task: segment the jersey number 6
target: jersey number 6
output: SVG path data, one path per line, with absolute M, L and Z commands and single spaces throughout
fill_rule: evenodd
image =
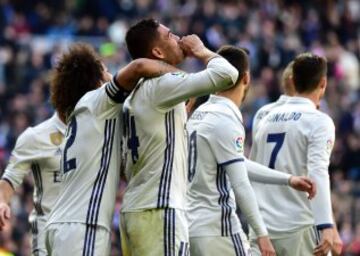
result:
M 275 162 L 278 154 L 283 144 L 285 137 L 285 133 L 274 133 L 272 134 L 268 134 L 267 141 L 269 143 L 275 143 L 275 146 L 272 151 L 269 164 L 269 168 L 275 169 Z

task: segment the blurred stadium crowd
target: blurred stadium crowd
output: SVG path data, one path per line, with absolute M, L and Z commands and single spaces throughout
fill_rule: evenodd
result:
M 248 48 L 251 54 L 252 76 L 252 87 L 243 110 L 248 134 L 250 135 L 252 118 L 256 110 L 266 103 L 276 100 L 280 94 L 279 80 L 283 67 L 299 53 L 305 51 L 311 51 L 327 57 L 329 63 L 327 96 L 322 103 L 321 110 L 327 112 L 334 119 L 337 130 L 337 137 L 330 168 L 335 216 L 345 247 L 346 255 L 360 255 L 360 51 L 360 0 L 240 0 L 226 1 L 198 0 L 34 0 L 0 0 L 0 170 L 4 170 L 11 151 L 18 136 L 27 126 L 37 124 L 51 115 L 53 110 L 49 102 L 49 73 L 61 51 L 65 49 L 67 44 L 76 41 L 89 42 L 97 48 L 112 74 L 130 60 L 124 45 L 124 35 L 130 23 L 145 17 L 155 17 L 171 28 L 173 32 L 181 36 L 191 33 L 198 34 L 209 48 L 215 49 L 224 44 L 232 44 Z M 32 178 L 28 177 L 12 204 L 12 225 L 0 233 L 0 255 L 30 255 L 28 214 L 32 207 Z M 113 255 L 119 255 L 118 223 L 119 219 L 115 212 L 114 222 Z M 201 64 L 189 59 L 182 67 L 186 71 L 195 71 L 201 68 Z M 117 209 L 121 206 L 121 194 L 125 185 L 122 184 L 118 194 Z M 247 136 L 248 150 L 251 144 L 251 136 Z M 13 254 L 4 254 L 7 250 Z

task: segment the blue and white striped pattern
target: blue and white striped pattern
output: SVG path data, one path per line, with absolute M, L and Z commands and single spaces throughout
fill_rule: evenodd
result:
M 188 256 L 189 254 L 189 243 L 181 241 L 180 243 L 180 247 L 179 251 L 178 256 Z
M 116 119 L 105 120 L 104 141 L 102 149 L 101 161 L 100 168 L 97 175 L 93 188 L 90 200 L 87 214 L 86 225 L 86 230 L 83 251 L 83 256 L 89 256 L 94 255 L 96 231 L 99 212 L 100 207 L 103 193 L 107 177 L 112 151 L 116 123 Z
M 164 154 L 164 162 L 160 181 L 157 206 L 159 208 L 165 208 L 169 206 L 170 192 L 171 181 L 172 175 L 172 171 L 174 158 L 175 140 L 175 125 L 174 110 L 171 111 L 165 114 L 165 118 L 166 140 L 166 148 Z
M 224 236 L 228 236 L 232 234 L 231 217 L 232 212 L 232 208 L 229 203 L 230 193 L 227 183 L 226 173 L 222 166 L 218 165 L 217 172 L 216 183 L 218 191 L 220 195 L 218 202 L 221 207 L 221 235 Z
M 171 208 L 168 208 L 164 209 L 164 256 L 175 256 L 175 209 Z
M 114 77 L 110 82 L 109 82 L 105 85 L 105 89 L 108 96 L 115 102 L 119 103 L 123 103 L 128 95 L 129 95 L 129 92 L 123 89 L 122 87 L 118 86 L 114 80 L 115 76 Z
M 32 171 L 35 183 L 36 193 L 36 198 L 34 198 L 34 207 L 37 215 L 42 216 L 40 215 L 44 215 L 44 213 L 41 205 L 43 194 L 43 187 L 42 180 L 41 171 L 40 167 L 38 163 L 33 163 L 31 166 Z
M 38 228 L 38 224 L 36 219 L 30 222 L 32 235 L 32 254 L 33 256 L 37 256 L 39 255 L 38 240 L 38 235 L 39 233 Z
M 240 236 L 238 232 L 237 234 L 231 235 L 232 241 L 234 245 L 235 252 L 236 254 L 234 255 L 239 256 L 247 256 Z
M 313 228 L 315 235 L 315 244 L 318 245 L 320 243 L 321 237 L 320 233 L 317 227 L 315 226 L 313 226 Z

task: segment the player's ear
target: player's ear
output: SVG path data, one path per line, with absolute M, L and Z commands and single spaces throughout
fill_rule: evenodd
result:
M 246 71 L 243 78 L 243 83 L 246 87 L 247 86 L 250 84 L 250 79 L 251 81 L 250 76 L 250 72 L 248 71 Z
M 162 59 L 161 60 L 165 58 L 165 56 L 159 47 L 156 47 L 152 48 L 152 52 L 151 50 L 152 55 L 158 59 Z
M 322 96 L 325 92 L 325 90 L 327 86 L 327 80 L 326 76 L 323 76 L 320 81 L 318 89 L 319 88 L 321 92 L 321 94 Z

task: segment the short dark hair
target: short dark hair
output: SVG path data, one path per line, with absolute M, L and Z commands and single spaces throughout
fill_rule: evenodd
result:
M 249 57 L 248 59 L 249 52 L 247 49 L 233 46 L 229 45 L 225 45 L 220 48 L 217 52 L 218 54 L 226 59 L 231 64 L 237 69 L 239 74 L 237 82 L 238 82 L 243 78 L 245 74 L 249 69 Z
M 151 56 L 151 50 L 153 46 L 154 41 L 159 37 L 158 27 L 161 26 L 159 22 L 153 19 L 144 19 L 130 27 L 126 34 L 125 38 L 127 47 L 130 54 L 133 59 L 149 57 Z
M 59 114 L 66 118 L 68 118 L 80 98 L 86 93 L 99 87 L 104 79 L 104 67 L 102 61 L 95 51 L 90 45 L 82 43 L 76 43 L 71 45 L 68 51 L 61 56 L 51 76 L 51 102 Z
M 293 66 L 293 79 L 295 90 L 299 93 L 305 93 L 314 91 L 317 87 L 322 78 L 322 77 L 326 76 L 327 70 L 327 63 L 325 58 L 316 55 L 311 53 L 302 53 L 295 58 Z

